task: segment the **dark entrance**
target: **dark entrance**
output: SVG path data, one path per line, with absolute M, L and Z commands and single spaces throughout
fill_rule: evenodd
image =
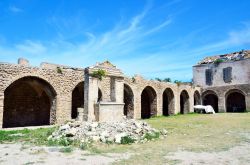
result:
M 203 105 L 211 105 L 216 113 L 218 113 L 218 98 L 216 94 L 212 93 L 210 93 L 206 94 L 203 98 Z
M 147 86 L 142 92 L 141 97 L 141 118 L 144 119 L 152 117 L 150 116 L 155 116 L 157 113 L 157 101 L 156 94 L 155 90 L 151 87 Z
M 163 114 L 164 116 L 168 116 L 172 114 L 174 114 L 174 96 L 173 91 L 169 88 L 167 88 L 163 93 Z
M 126 84 L 124 84 L 124 104 L 125 102 L 124 109 L 124 115 L 128 117 L 126 118 L 132 119 L 134 115 L 134 96 L 131 88 Z
M 72 93 L 72 106 L 71 117 L 72 119 L 76 119 L 78 114 L 77 113 L 77 108 L 84 108 L 84 82 L 80 82 L 74 89 Z
M 56 99 L 56 94 L 53 88 L 45 81 L 39 78 L 35 77 L 24 77 L 14 82 L 5 90 L 4 95 L 4 101 L 3 124 L 3 128 L 16 127 L 33 126 L 37 126 L 53 124 L 55 121 Z
M 190 107 L 189 100 L 189 96 L 186 90 L 183 90 L 180 95 L 180 113 L 183 114 L 189 113 L 189 105 Z
M 235 92 L 230 92 L 230 95 L 229 93 L 226 99 L 226 104 L 227 112 L 244 112 L 246 111 L 246 107 L 245 96 L 241 93 L 237 91 L 233 91 Z

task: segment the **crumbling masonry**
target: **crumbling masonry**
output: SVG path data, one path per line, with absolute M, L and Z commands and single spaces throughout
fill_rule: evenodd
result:
M 200 102 L 200 88 L 187 84 L 178 84 L 156 81 L 146 80 L 139 76 L 131 78 L 124 76 L 120 70 L 108 62 L 98 63 L 95 66 L 86 68 L 75 68 L 46 63 L 42 63 L 39 67 L 31 67 L 26 59 L 19 59 L 18 64 L 0 63 L 0 124 L 3 128 L 14 127 L 31 126 L 59 124 L 72 119 L 94 121 L 119 121 L 124 115 L 128 118 L 148 118 L 159 115 L 172 115 L 172 114 L 193 112 L 193 105 Z M 107 74 L 101 81 L 91 74 L 98 69 L 105 70 Z

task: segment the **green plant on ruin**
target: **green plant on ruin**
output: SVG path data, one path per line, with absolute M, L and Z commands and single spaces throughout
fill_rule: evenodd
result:
M 59 67 L 56 68 L 57 72 L 57 73 L 62 74 L 62 69 Z
M 163 81 L 159 78 L 155 78 L 155 80 L 160 82 Z
M 136 81 L 135 77 L 132 77 L 132 82 L 135 83 Z
M 177 84 L 177 86 L 180 86 L 181 82 L 182 81 L 176 80 L 173 82 Z
M 100 80 L 102 80 L 105 76 L 106 78 L 106 71 L 102 69 L 98 69 L 97 71 L 92 71 L 94 72 L 90 74 L 91 76 L 99 79 Z
M 219 64 L 225 61 L 222 59 L 216 59 L 214 62 L 214 64 L 218 65 Z

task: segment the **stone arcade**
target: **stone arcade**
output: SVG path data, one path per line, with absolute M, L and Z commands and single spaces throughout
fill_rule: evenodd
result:
M 34 126 L 54 124 L 56 123 L 60 124 L 68 120 L 74 119 L 78 120 L 99 121 L 119 121 L 124 115 L 128 118 L 133 118 L 137 119 L 160 115 L 172 115 L 172 114 L 193 112 L 193 104 L 200 102 L 200 87 L 184 84 L 178 84 L 148 80 L 146 80 L 139 76 L 131 78 L 124 76 L 122 72 L 109 62 L 99 63 L 92 67 L 84 68 L 74 68 L 65 66 L 46 63 L 41 63 L 40 67 L 34 67 L 30 66 L 28 61 L 24 59 L 19 59 L 18 64 L 0 63 L 0 126 L 4 128 L 13 127 Z M 92 72 L 99 69 L 106 70 L 107 76 L 101 81 L 91 75 Z

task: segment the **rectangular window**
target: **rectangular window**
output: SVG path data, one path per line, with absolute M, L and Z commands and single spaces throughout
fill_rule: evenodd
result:
M 212 85 L 212 69 L 206 69 L 205 72 L 206 81 L 206 85 Z
M 232 79 L 232 67 L 226 67 L 228 68 L 223 68 L 223 79 L 225 83 L 230 83 Z

